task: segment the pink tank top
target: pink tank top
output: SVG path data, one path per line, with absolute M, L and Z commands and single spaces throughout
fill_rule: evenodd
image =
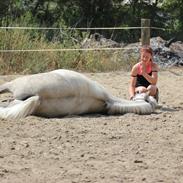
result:
M 139 62 L 137 66 L 138 72 L 137 73 L 138 75 L 142 75 L 142 64 Z M 146 71 L 149 75 L 152 71 L 152 64 L 150 64 L 146 66 Z

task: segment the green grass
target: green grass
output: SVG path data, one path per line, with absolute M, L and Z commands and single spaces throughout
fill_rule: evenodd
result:
M 43 72 L 55 69 L 61 68 L 77 70 L 81 71 L 94 72 L 102 72 L 120 70 L 129 70 L 136 60 L 135 58 L 124 59 L 121 53 L 123 51 L 80 51 L 58 52 L 20 52 L 4 53 L 0 53 L 0 74 L 12 74 L 19 73 L 26 74 Z M 73 43 L 68 40 L 61 42 L 57 41 L 53 42 L 50 42 L 45 39 L 43 34 L 38 34 L 30 32 L 26 30 L 0 30 L 0 49 L 4 50 L 21 49 L 45 49 L 66 48 L 70 48 L 72 47 L 79 48 L 79 45 Z

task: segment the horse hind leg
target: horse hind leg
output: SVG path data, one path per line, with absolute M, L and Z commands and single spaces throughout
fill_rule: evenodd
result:
M 10 82 L 6 82 L 8 83 L 5 83 L 1 85 L 0 86 L 0 95 L 2 93 L 11 92 L 10 89 Z
M 13 103 L 12 101 L 8 107 L 0 107 L 0 118 L 7 119 L 19 119 L 27 116 L 30 115 L 34 114 L 35 111 L 40 104 L 40 101 L 39 96 L 33 96 L 24 101 L 18 100 L 14 100 Z
M 5 83 L 1 85 L 0 86 L 0 94 L 7 93 L 7 92 L 12 93 L 13 93 L 10 89 L 10 82 L 6 82 L 8 83 Z M 12 103 L 13 99 L 14 101 L 13 96 L 9 96 L 8 98 L 4 99 L 3 98 L 0 102 L 0 107 L 7 107 L 11 101 Z

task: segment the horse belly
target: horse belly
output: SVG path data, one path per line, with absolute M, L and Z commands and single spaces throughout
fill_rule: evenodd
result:
M 41 101 L 40 105 L 37 109 L 35 113 L 35 115 L 49 117 L 56 117 L 68 115 L 75 115 L 91 113 L 97 113 L 106 112 L 105 110 L 106 106 L 105 101 L 99 100 L 95 98 L 83 97 L 82 98 L 76 97 L 65 97 L 67 98 L 55 99 L 45 99 Z

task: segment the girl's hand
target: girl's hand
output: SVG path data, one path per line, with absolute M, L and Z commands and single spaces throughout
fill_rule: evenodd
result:
M 142 75 L 146 73 L 146 67 L 144 63 L 142 61 L 141 64 L 141 69 Z

